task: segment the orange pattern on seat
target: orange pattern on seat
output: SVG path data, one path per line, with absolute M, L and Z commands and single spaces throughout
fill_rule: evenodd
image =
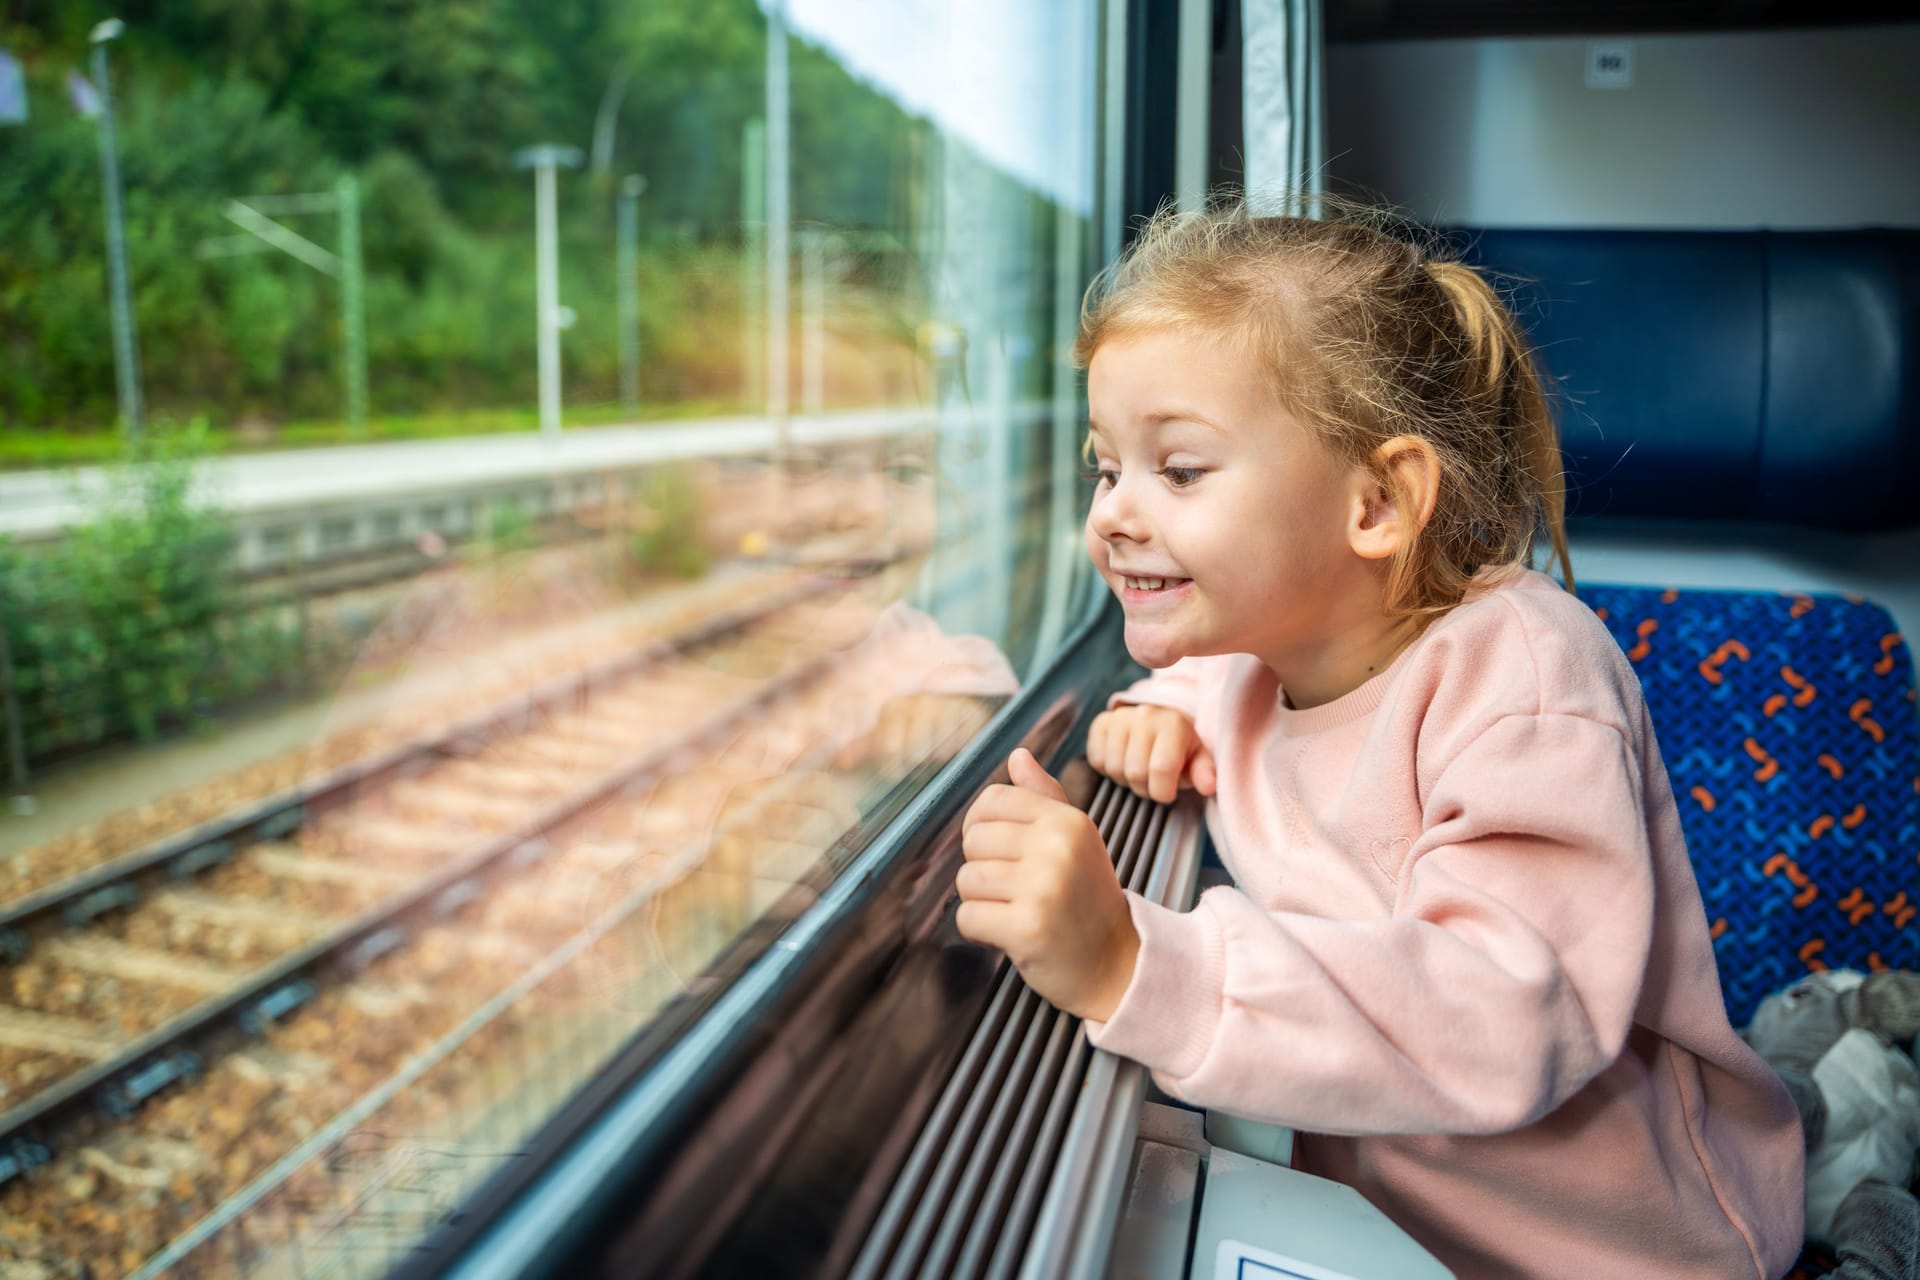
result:
M 1897 928 L 1905 928 L 1920 910 L 1908 901 L 1907 891 L 1903 890 L 1880 907 L 1882 913 L 1892 918 Z
M 1885 729 L 1868 714 L 1872 708 L 1872 701 L 1868 698 L 1861 698 L 1849 708 L 1849 718 L 1871 736 L 1877 744 L 1885 741 Z
M 1703 677 L 1713 684 L 1721 684 L 1724 678 L 1720 669 L 1726 662 L 1730 656 L 1737 657 L 1742 661 L 1748 660 L 1751 655 L 1747 647 L 1737 640 L 1729 639 L 1716 648 L 1710 656 L 1699 663 L 1698 669 Z
M 1779 771 L 1779 762 L 1759 745 L 1755 739 L 1748 737 L 1743 744 L 1748 755 L 1758 763 L 1753 775 L 1757 781 L 1766 782 L 1772 779 Z
M 1769 877 L 1783 870 L 1788 881 L 1800 890 L 1790 899 L 1795 907 L 1804 908 L 1817 897 L 1818 891 L 1816 887 L 1794 861 L 1783 852 L 1777 852 L 1763 866 L 1763 873 Z
M 1881 655 L 1874 665 L 1872 670 L 1879 675 L 1891 675 L 1894 665 L 1893 650 L 1902 643 L 1902 638 L 1897 632 L 1884 635 L 1879 642 Z
M 1648 618 L 1639 623 L 1635 630 L 1639 642 L 1626 651 L 1630 661 L 1637 662 L 1645 658 L 1651 650 L 1649 637 L 1659 626 L 1657 619 Z

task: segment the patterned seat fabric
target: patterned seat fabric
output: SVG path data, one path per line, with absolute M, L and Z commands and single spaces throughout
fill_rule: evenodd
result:
M 1760 999 L 1814 969 L 1920 968 L 1920 719 L 1910 653 L 1884 608 L 1855 598 L 1585 585 L 1578 590 L 1625 650 L 1641 679 L 1704 901 L 1729 1014 L 1736 1027 L 1746 1024 Z

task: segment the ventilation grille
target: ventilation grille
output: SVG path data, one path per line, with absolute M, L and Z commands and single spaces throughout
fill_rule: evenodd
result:
M 1054 1280 L 1101 1275 L 1118 1215 L 1144 1084 L 1140 1066 L 1091 1049 L 1081 1020 L 1058 1011 L 1027 987 L 1011 964 L 1004 964 L 983 1018 L 900 1174 L 850 1275 L 855 1279 Z M 1120 883 L 1152 901 L 1185 905 L 1199 867 L 1197 807 L 1158 805 L 1103 780 L 1088 811 L 1113 854 Z

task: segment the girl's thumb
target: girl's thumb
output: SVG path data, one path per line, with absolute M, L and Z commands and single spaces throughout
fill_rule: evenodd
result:
M 1063 802 L 1067 799 L 1063 788 L 1039 763 L 1029 750 L 1023 747 L 1015 750 L 1009 758 L 1009 774 L 1014 786 Z

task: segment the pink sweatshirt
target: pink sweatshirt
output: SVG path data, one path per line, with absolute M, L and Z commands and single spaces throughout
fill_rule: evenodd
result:
M 1543 574 L 1526 570 L 1472 592 L 1377 677 L 1336 701 L 1303 711 L 1286 708 L 1275 675 L 1250 655 L 1186 659 L 1138 683 L 1114 701 L 1166 705 L 1192 716 L 1220 771 L 1208 825 L 1238 888 L 1213 888 L 1186 914 L 1129 898 L 1142 946 L 1132 982 L 1109 1022 L 1087 1024 L 1096 1046 L 1145 1063 L 1174 1097 L 1300 1130 L 1295 1166 L 1354 1186 L 1462 1277 L 1781 1277 L 1799 1254 L 1803 1220 L 1803 1140 L 1786 1090 L 1729 1026 L 1696 880 L 1638 681 L 1614 641 L 1586 607 Z

